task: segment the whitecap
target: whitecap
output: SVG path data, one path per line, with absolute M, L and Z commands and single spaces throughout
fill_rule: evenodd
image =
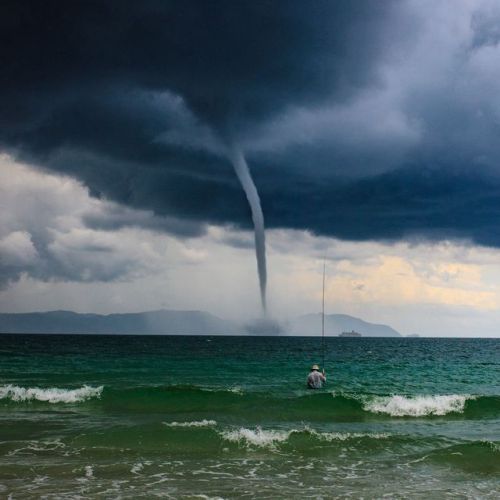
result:
M 216 497 L 210 496 L 203 494 L 196 494 L 192 495 L 192 498 L 198 498 L 202 500 L 224 500 L 223 497 Z
M 169 422 L 163 422 L 163 424 L 169 427 L 212 427 L 217 425 L 217 422 L 214 420 L 208 420 L 204 419 L 200 421 L 175 422 L 177 421 Z
M 239 395 L 243 395 L 244 393 L 243 389 L 238 386 L 234 386 L 232 387 L 223 388 L 219 387 L 199 387 L 200 390 L 206 392 L 212 392 L 223 393 L 223 392 L 236 394 Z
M 384 433 L 371 433 L 347 432 L 343 433 L 337 432 L 318 432 L 314 430 L 308 430 L 309 433 L 317 438 L 317 439 L 330 442 L 335 441 L 344 441 L 354 439 L 368 438 L 373 439 L 386 439 L 390 437 L 390 434 Z
M 46 388 L 30 387 L 26 388 L 9 384 L 9 385 L 0 386 L 0 399 L 9 399 L 16 402 L 21 402 L 34 400 L 52 403 L 70 403 L 81 402 L 94 397 L 100 397 L 104 386 L 94 387 L 85 385 L 76 389 L 66 389 L 54 387 L 52 388 Z
M 264 430 L 259 427 L 255 429 L 241 428 L 236 430 L 226 431 L 222 431 L 220 434 L 225 440 L 260 447 L 275 448 L 277 444 L 285 442 L 294 434 L 307 434 L 318 440 L 331 442 L 336 441 L 344 441 L 352 439 L 368 438 L 377 439 L 385 439 L 389 437 L 389 434 L 381 433 L 357 433 L 323 432 L 317 431 L 308 427 L 302 429 L 280 430 Z
M 134 474 L 138 474 L 144 468 L 144 464 L 140 462 L 138 462 L 131 467 L 130 472 Z
M 400 395 L 394 395 L 387 397 L 377 397 L 369 401 L 364 404 L 364 409 L 371 412 L 388 414 L 392 416 L 408 416 L 417 417 L 433 415 L 443 415 L 454 412 L 463 413 L 466 401 L 474 398 L 474 396 L 468 395 L 432 395 L 412 396 L 408 397 Z
M 240 428 L 236 430 L 226 431 L 221 432 L 220 434 L 225 440 L 233 442 L 243 443 L 260 447 L 274 447 L 277 443 L 286 441 L 293 431 L 269 430 L 264 430 L 258 427 L 256 429 Z

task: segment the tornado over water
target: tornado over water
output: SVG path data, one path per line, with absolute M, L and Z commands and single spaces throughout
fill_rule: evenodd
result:
M 230 152 L 230 160 L 234 167 L 237 176 L 242 186 L 251 209 L 254 228 L 255 245 L 260 291 L 263 312 L 266 313 L 266 291 L 267 277 L 266 260 L 265 239 L 264 218 L 261 206 L 259 195 L 250 173 L 247 163 L 243 154 L 239 148 L 233 147 Z

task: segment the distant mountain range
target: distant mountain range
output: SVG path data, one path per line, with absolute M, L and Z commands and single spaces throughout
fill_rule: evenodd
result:
M 98 314 L 83 314 L 67 311 L 60 311 L 25 313 L 0 313 L 0 333 L 49 333 L 86 334 L 161 334 L 210 335 L 231 334 L 235 335 L 246 334 L 268 334 L 317 335 L 321 335 L 321 314 L 309 314 L 296 318 L 285 325 L 279 325 L 276 321 L 265 320 L 243 325 L 223 319 L 203 311 L 188 311 L 161 310 L 146 312 L 102 315 Z M 401 335 L 389 326 L 369 323 L 357 318 L 340 314 L 325 315 L 325 334 L 329 336 L 338 336 L 341 332 L 354 330 L 368 337 L 396 337 Z
M 61 333 L 84 334 L 88 333 L 101 334 L 181 334 L 206 335 L 243 333 L 242 328 L 236 324 L 202 311 L 186 311 L 161 310 L 148 312 L 103 315 L 95 314 L 83 314 L 67 311 L 58 311 L 31 313 L 9 314 L 0 314 L 0 333 Z

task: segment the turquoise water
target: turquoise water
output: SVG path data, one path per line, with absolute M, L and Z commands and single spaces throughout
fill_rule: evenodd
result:
M 321 361 L 320 339 L 288 337 L 193 337 L 0 335 L 0 497 L 29 498 L 119 497 L 124 498 L 380 498 L 443 498 L 498 498 L 500 491 L 500 339 L 372 339 L 328 338 L 326 344 L 327 387 L 317 392 L 304 388 L 309 364 Z

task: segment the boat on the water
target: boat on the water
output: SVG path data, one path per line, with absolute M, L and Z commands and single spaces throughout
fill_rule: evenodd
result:
M 361 333 L 357 332 L 353 330 L 350 332 L 343 332 L 339 334 L 339 337 L 360 337 L 362 336 Z

